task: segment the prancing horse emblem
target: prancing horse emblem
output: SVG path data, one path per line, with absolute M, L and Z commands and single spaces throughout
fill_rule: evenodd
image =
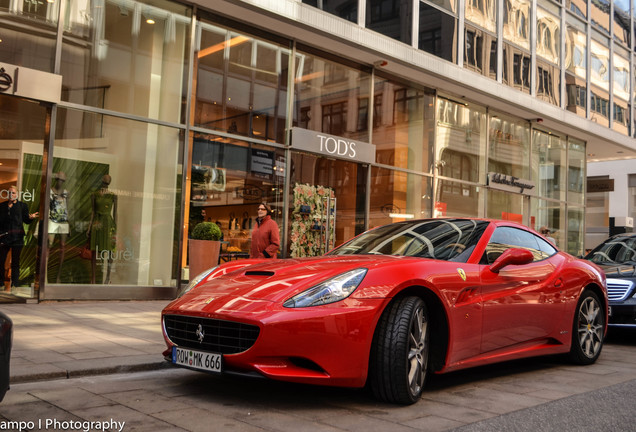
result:
M 199 341 L 199 343 L 202 343 L 205 335 L 203 328 L 201 324 L 199 324 L 197 329 L 195 333 Z
M 465 271 L 461 268 L 457 268 L 457 271 L 460 276 L 464 282 L 465 280 L 466 282 L 466 275 Z

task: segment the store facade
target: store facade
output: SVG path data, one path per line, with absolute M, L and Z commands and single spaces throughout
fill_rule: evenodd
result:
M 0 45 L 0 66 L 5 77 L 0 90 L 0 194 L 14 183 L 32 211 L 41 211 L 40 221 L 27 227 L 20 274 L 24 285 L 13 290 L 21 297 L 36 299 L 120 299 L 171 298 L 188 278 L 188 234 L 201 221 L 217 222 L 224 234 L 223 261 L 247 256 L 258 203 L 270 203 L 281 232 L 281 257 L 315 256 L 372 227 L 409 218 L 456 216 L 513 219 L 533 228 L 549 225 L 560 248 L 577 255 L 584 251 L 586 140 L 570 134 L 454 94 L 450 88 L 435 87 L 386 72 L 381 65 L 365 64 L 307 43 L 215 14 L 212 5 L 196 8 L 166 0 L 150 1 L 53 2 L 27 9 L 26 2 L 0 1 L 4 31 Z M 49 79 L 59 82 L 51 97 L 39 91 L 21 95 L 22 86 L 34 86 Z

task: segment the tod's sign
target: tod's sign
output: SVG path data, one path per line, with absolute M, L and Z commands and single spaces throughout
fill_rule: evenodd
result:
M 375 146 L 368 143 L 357 141 L 342 137 L 335 136 L 319 132 L 293 127 L 291 130 L 291 145 L 296 149 L 304 150 L 330 157 L 349 160 L 361 163 L 371 163 L 375 162 Z

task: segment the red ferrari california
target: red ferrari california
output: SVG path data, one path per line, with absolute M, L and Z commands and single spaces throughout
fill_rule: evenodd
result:
M 162 313 L 163 333 L 168 347 L 163 356 L 175 365 L 209 372 L 259 375 L 278 380 L 314 384 L 355 387 L 368 386 L 379 400 L 410 405 L 419 399 L 428 373 L 439 373 L 530 356 L 565 353 L 576 364 L 592 364 L 600 355 L 607 326 L 607 293 L 604 273 L 595 265 L 555 249 L 546 239 L 520 224 L 505 221 L 470 219 L 429 219 L 396 223 L 369 230 L 321 257 L 297 259 L 232 261 L 199 274 Z

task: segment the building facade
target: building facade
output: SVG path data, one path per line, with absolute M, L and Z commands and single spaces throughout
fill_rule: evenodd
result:
M 223 260 L 245 258 L 259 202 L 270 203 L 281 231 L 281 257 L 297 257 L 319 255 L 368 228 L 407 218 L 466 216 L 516 220 L 535 229 L 548 225 L 560 248 L 578 256 L 585 248 L 586 162 L 636 157 L 634 133 L 634 3 L 593 1 L 341 0 L 201 0 L 188 4 L 165 0 L 58 0 L 47 2 L 0 0 L 0 199 L 4 199 L 9 186 L 17 185 L 22 200 L 41 215 L 39 222 L 27 226 L 17 294 L 37 299 L 108 299 L 171 298 L 188 278 L 188 234 L 201 220 L 219 223 L 224 235 Z

